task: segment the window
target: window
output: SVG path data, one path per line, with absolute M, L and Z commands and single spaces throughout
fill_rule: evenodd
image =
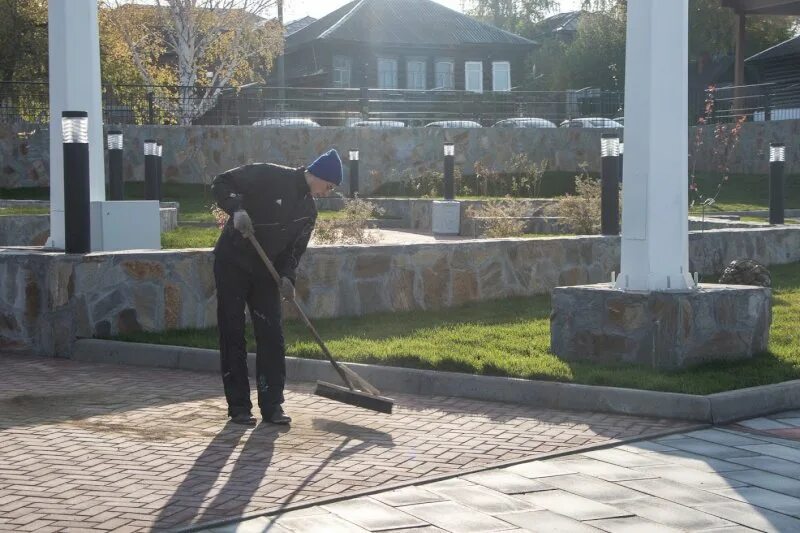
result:
M 415 59 L 407 61 L 407 88 L 414 90 L 426 90 L 426 61 Z
M 398 82 L 397 75 L 397 60 L 393 59 L 378 58 L 378 89 L 397 89 Z
M 500 62 L 493 62 L 492 66 L 493 70 L 493 91 L 511 91 L 511 82 L 510 63 L 505 61 Z
M 482 62 L 476 61 L 467 61 L 465 64 L 465 87 L 466 91 L 481 93 L 483 92 L 483 66 Z
M 333 56 L 333 87 L 346 88 L 351 87 L 352 59 L 345 56 Z
M 451 90 L 455 88 L 454 79 L 454 62 L 451 60 L 437 60 L 435 67 L 435 81 L 434 88 L 439 89 L 446 89 Z

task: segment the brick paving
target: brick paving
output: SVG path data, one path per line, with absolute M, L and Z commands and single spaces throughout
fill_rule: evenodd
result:
M 353 532 L 380 531 L 425 533 L 514 532 L 624 533 L 735 532 L 800 532 L 800 481 L 795 473 L 800 464 L 800 410 L 746 421 L 723 428 L 711 428 L 608 448 L 518 464 L 512 467 L 487 469 L 483 472 L 311 507 L 272 516 L 255 518 L 232 525 L 207 529 L 206 533 L 301 533 L 337 531 Z
M 290 429 L 261 424 L 254 429 L 226 424 L 226 410 L 219 376 L 174 370 L 86 364 L 68 360 L 0 356 L 0 531 L 129 531 L 162 530 L 267 510 L 283 505 L 424 478 L 575 447 L 681 427 L 681 422 L 583 412 L 569 412 L 441 397 L 397 396 L 396 414 L 389 416 L 366 411 L 313 396 L 309 384 L 290 385 L 287 395 L 287 410 L 295 419 Z

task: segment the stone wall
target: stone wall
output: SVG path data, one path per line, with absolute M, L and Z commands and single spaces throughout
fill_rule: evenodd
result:
M 534 161 L 548 160 L 552 170 L 578 171 L 581 164 L 586 163 L 591 171 L 600 171 L 599 141 L 602 130 L 568 129 L 513 129 L 497 128 L 465 129 L 413 128 L 389 129 L 343 128 L 282 129 L 244 126 L 125 126 L 126 151 L 124 169 L 126 180 L 139 181 L 143 179 L 143 163 L 142 142 L 148 138 L 158 138 L 164 143 L 165 180 L 184 183 L 207 183 L 220 172 L 252 161 L 270 161 L 293 165 L 307 164 L 319 153 L 334 146 L 345 154 L 351 147 L 359 147 L 361 154 L 360 189 L 367 195 L 381 184 L 397 179 L 399 173 L 442 169 L 442 142 L 449 140 L 456 143 L 456 165 L 470 175 L 476 160 L 483 160 L 500 172 L 513 154 L 526 153 Z M 0 187 L 49 186 L 49 127 L 26 127 L 2 125 L 0 129 Z M 780 141 L 795 147 L 800 137 L 800 120 L 745 124 L 739 145 L 733 153 L 732 172 L 765 173 L 767 169 L 766 157 L 769 142 Z M 705 144 L 698 156 L 698 170 L 704 170 L 711 165 L 710 151 L 713 146 L 713 127 L 705 128 Z M 800 151 L 788 149 L 786 169 L 788 173 L 800 173 Z M 690 143 L 694 141 L 694 128 L 689 128 Z
M 619 238 L 595 236 L 536 239 L 445 241 L 436 244 L 328 246 L 310 247 L 298 273 L 298 297 L 312 318 L 441 308 L 473 301 L 547 293 L 557 286 L 586 284 L 607 281 L 612 271 L 619 271 Z M 0 296 L 0 349 L 25 350 L 52 355 L 64 353 L 73 338 L 133 331 L 208 327 L 216 325 L 213 255 L 209 250 L 102 253 L 76 257 L 52 253 L 0 250 L 0 279 L 4 280 Z M 800 261 L 800 228 L 781 227 L 752 230 L 717 230 L 691 234 L 691 268 L 705 274 L 717 273 L 734 258 L 750 257 L 769 265 Z

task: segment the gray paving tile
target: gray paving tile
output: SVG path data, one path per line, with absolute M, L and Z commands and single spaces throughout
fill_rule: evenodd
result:
M 621 502 L 617 505 L 630 513 L 650 520 L 660 524 L 684 530 L 694 531 L 716 527 L 720 527 L 734 525 L 730 522 L 705 512 L 698 511 L 660 498 L 651 497 Z
M 725 477 L 741 481 L 751 485 L 763 488 L 784 494 L 800 498 L 800 480 L 799 480 L 760 470 L 749 469 L 740 471 L 725 473 Z
M 464 487 L 435 489 L 435 491 L 448 499 L 478 511 L 489 514 L 509 513 L 511 512 L 535 509 L 537 508 L 530 504 L 497 491 L 481 486 L 475 486 L 471 487 Z
M 594 459 L 620 466 L 630 468 L 645 466 L 659 465 L 665 462 L 658 457 L 651 454 L 638 454 L 615 448 L 592 451 L 581 454 L 582 457 Z
M 589 521 L 585 523 L 611 533 L 680 533 L 682 530 L 654 522 L 638 516 L 617 518 Z
M 377 531 L 428 525 L 419 519 L 400 510 L 370 498 L 358 498 L 329 504 L 322 507 L 345 520 L 371 531 Z
M 525 477 L 534 479 L 551 476 L 576 473 L 577 471 L 566 466 L 552 461 L 534 461 L 506 468 L 505 470 Z
M 800 520 L 778 513 L 745 503 L 737 502 L 726 503 L 728 504 L 700 506 L 697 510 L 725 518 L 738 524 L 766 532 L 778 532 L 783 533 L 795 531 L 800 531 Z
M 790 447 L 777 444 L 765 444 L 742 446 L 739 447 L 743 449 L 761 454 L 779 458 L 797 463 L 800 463 L 800 449 Z
M 565 469 L 595 477 L 609 481 L 618 481 L 638 479 L 643 479 L 653 477 L 636 470 L 593 459 L 583 458 L 580 456 L 575 456 L 574 458 L 559 460 L 555 463 L 564 467 Z
M 795 417 L 791 418 L 778 418 L 777 421 L 783 424 L 785 424 L 794 427 L 800 427 L 800 417 Z
M 283 519 L 279 519 L 277 523 L 295 533 L 366 533 L 366 530 L 332 515 L 318 515 L 316 516 L 302 516 Z
M 500 519 L 522 528 L 526 531 L 546 533 L 597 533 L 601 530 L 568 517 L 546 510 L 540 510 L 538 511 L 528 511 L 519 513 L 503 514 L 496 517 Z
M 767 417 L 773 419 L 787 418 L 796 417 L 800 417 L 800 409 L 796 410 L 790 410 L 774 414 Z
M 447 533 L 446 531 L 441 529 L 434 526 L 426 526 L 419 528 L 406 528 L 394 530 L 391 530 L 391 533 Z M 503 533 L 511 533 L 510 531 Z
M 739 525 L 734 525 L 718 528 L 704 529 L 701 533 L 749 533 L 758 531 L 758 530 Z
M 673 465 L 664 465 L 638 468 L 636 469 L 659 478 L 668 479 L 683 484 L 702 489 L 719 489 L 740 487 L 748 484 L 735 478 L 723 477 L 721 474 L 699 470 L 685 466 L 672 464 Z
M 702 471 L 722 473 L 723 472 L 747 469 L 747 466 L 720 459 L 716 459 L 686 451 L 679 450 L 674 452 L 668 452 L 661 454 L 665 461 L 671 463 Z
M 710 457 L 720 459 L 728 459 L 738 457 L 745 457 L 758 455 L 756 453 L 729 446 L 722 445 L 699 439 L 687 437 L 682 439 L 677 439 L 669 441 L 669 445 L 675 448 Z
M 715 493 L 746 503 L 792 516 L 796 517 L 800 517 L 800 499 L 790 496 L 758 487 L 743 487 L 735 489 L 714 490 Z
M 259 517 L 236 524 L 215 528 L 207 532 L 210 533 L 263 533 L 267 532 L 272 533 L 290 533 L 292 531 L 274 523 L 274 520 L 263 517 Z
M 765 417 L 761 417 L 748 420 L 741 421 L 737 423 L 738 425 L 752 429 L 759 430 L 784 429 L 792 426 L 790 426 Z
M 421 485 L 419 486 L 425 490 L 432 490 L 442 488 L 448 488 L 471 487 L 476 486 L 462 478 L 453 478 L 445 480 Z
M 756 444 L 763 444 L 764 442 L 740 432 L 733 432 L 714 428 L 691 432 L 687 434 L 688 437 L 695 438 L 727 446 L 738 446 Z
M 512 494 L 532 492 L 549 489 L 542 482 L 505 470 L 490 470 L 466 476 L 463 478 L 476 484 L 507 494 Z
M 547 477 L 542 480 L 544 484 L 548 485 L 552 488 L 556 488 L 587 498 L 604 503 L 612 504 L 618 501 L 638 498 L 646 496 L 645 494 L 623 486 L 597 478 L 592 477 L 581 474 L 571 474 L 571 475 Z
M 506 530 L 511 529 L 508 523 L 453 502 L 435 502 L 403 507 L 401 509 L 437 527 L 453 533 L 475 533 Z
M 442 496 L 426 490 L 417 486 L 412 486 L 377 494 L 371 497 L 388 505 L 396 507 L 400 506 L 434 502 L 443 500 Z
M 775 436 L 763 434 L 759 434 L 758 438 L 766 442 L 771 443 L 777 444 L 792 448 L 800 449 L 800 441 L 795 441 Z
M 766 471 L 794 478 L 800 478 L 800 464 L 775 457 L 765 456 L 757 456 L 753 457 L 732 458 L 728 461 L 744 465 L 749 467 Z
M 617 507 L 598 502 L 560 490 L 554 490 L 521 495 L 516 497 L 541 508 L 578 520 L 587 520 L 628 516 L 629 513 Z
M 635 453 L 663 452 L 676 450 L 675 448 L 652 441 L 642 441 L 626 445 L 619 446 L 618 449 L 629 451 Z
M 620 483 L 626 487 L 683 505 L 693 507 L 697 505 L 702 505 L 714 503 L 725 503 L 731 501 L 726 498 L 718 494 L 695 488 L 671 480 L 661 479 L 648 479 L 640 480 L 624 481 Z

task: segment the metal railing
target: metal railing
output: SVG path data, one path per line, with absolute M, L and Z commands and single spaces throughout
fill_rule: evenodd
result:
M 399 121 L 408 126 L 421 126 L 438 121 L 472 121 L 489 127 L 504 119 L 526 117 L 546 119 L 557 125 L 568 119 L 586 117 L 615 118 L 624 115 L 623 93 L 590 88 L 570 91 L 522 91 L 478 93 L 448 90 L 429 90 L 425 91 L 354 88 L 280 88 L 251 85 L 212 92 L 202 87 L 123 85 L 103 85 L 103 120 L 108 124 L 251 125 L 263 120 L 295 118 L 308 119 L 322 126 L 345 126 L 364 120 Z M 690 94 L 689 122 L 695 125 L 702 116 L 706 123 L 734 122 L 742 114 L 752 121 L 800 119 L 800 83 L 788 83 L 715 88 Z M 48 84 L 44 82 L 2 82 L 0 86 L 0 123 L 20 123 L 41 124 L 49 122 Z

